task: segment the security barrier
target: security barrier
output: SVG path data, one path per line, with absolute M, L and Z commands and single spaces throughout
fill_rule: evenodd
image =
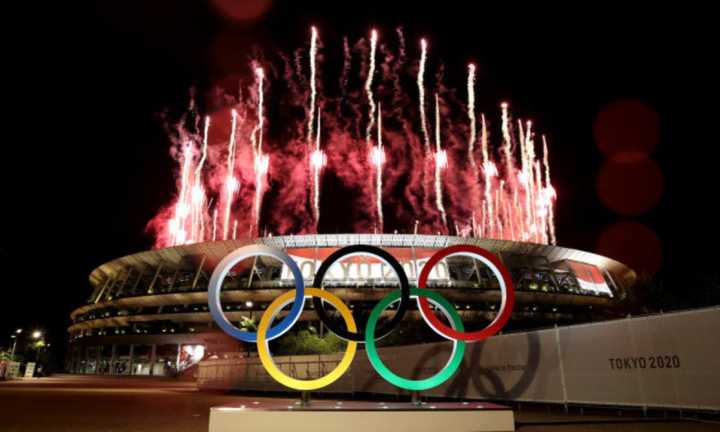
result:
M 720 411 L 720 375 L 717 354 L 720 350 L 720 307 L 694 310 L 501 335 L 467 346 L 458 373 L 442 385 L 425 391 L 426 395 L 459 398 L 646 407 L 660 407 Z M 202 389 L 232 388 L 244 390 L 288 391 L 267 374 L 258 358 L 209 361 L 200 362 L 198 381 Z M 447 342 L 377 349 L 379 357 L 396 375 L 414 379 L 436 374 L 445 366 L 453 348 L 453 342 Z M 347 373 L 321 391 L 328 393 L 359 393 L 408 394 L 379 377 L 365 355 L 357 355 Z M 320 376 L 333 370 L 342 359 L 343 353 L 333 355 L 281 356 L 274 357 L 275 365 L 288 376 L 304 379 Z

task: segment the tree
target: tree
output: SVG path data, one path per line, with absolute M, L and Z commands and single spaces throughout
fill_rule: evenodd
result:
M 244 316 L 242 316 L 238 326 L 239 329 L 246 332 L 253 332 L 257 331 L 257 325 L 254 319 Z M 246 348 L 248 357 L 250 356 L 251 350 L 251 344 L 245 343 Z
M 341 352 L 346 349 L 346 342 L 332 333 L 329 333 L 323 337 L 319 336 L 314 327 L 310 326 L 309 328 L 296 331 L 285 335 L 272 343 L 272 350 L 274 354 L 281 355 L 327 354 Z
M 250 332 L 252 331 L 256 331 L 257 329 L 257 325 L 254 319 L 243 316 L 242 315 L 240 323 L 239 324 L 239 329 Z

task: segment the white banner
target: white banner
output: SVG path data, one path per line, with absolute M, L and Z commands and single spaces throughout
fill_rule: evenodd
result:
M 25 375 L 24 373 L 24 378 L 32 378 L 34 374 L 36 365 L 37 364 L 33 362 L 29 362 L 26 364 Z
M 720 370 L 717 363 L 720 350 L 720 307 L 667 314 L 602 322 L 496 336 L 481 343 L 467 345 L 463 364 L 457 374 L 443 385 L 424 394 L 444 397 L 608 405 L 720 410 Z M 265 371 L 257 358 L 205 361 L 200 363 L 198 383 L 201 388 L 232 388 L 248 390 L 284 390 Z M 439 371 L 446 363 L 451 350 L 451 341 L 438 343 L 378 349 L 380 356 L 389 368 L 402 376 L 413 378 L 427 377 Z M 399 394 L 404 392 L 387 383 L 374 372 L 363 351 L 359 350 L 347 375 L 322 392 Z M 309 356 L 276 357 L 275 362 L 289 375 L 301 378 L 314 377 L 333 368 L 340 356 Z

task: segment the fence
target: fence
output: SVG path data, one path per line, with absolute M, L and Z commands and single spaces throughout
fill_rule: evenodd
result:
M 710 308 L 501 335 L 467 347 L 463 364 L 457 374 L 442 386 L 426 392 L 430 396 L 500 400 L 693 409 L 720 411 L 720 308 Z M 205 389 L 233 389 L 267 391 L 287 391 L 267 374 L 257 358 L 202 361 L 199 366 L 198 385 Z M 430 344 L 383 348 L 379 352 L 384 361 L 394 372 L 407 377 L 424 377 L 437 372 L 446 364 L 451 348 L 450 341 Z M 404 394 L 404 392 L 387 383 L 374 372 L 363 351 L 359 350 L 349 371 L 339 380 L 322 391 L 330 393 L 358 393 Z M 340 359 L 339 355 L 275 357 L 275 362 L 285 373 L 298 378 L 316 377 L 332 369 Z

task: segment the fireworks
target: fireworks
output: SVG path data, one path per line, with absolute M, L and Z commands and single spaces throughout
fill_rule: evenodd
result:
M 373 148 L 373 152 L 371 156 L 372 161 L 376 168 L 376 188 L 375 192 L 376 200 L 376 209 L 379 228 L 382 233 L 384 221 L 382 203 L 382 188 L 383 184 L 382 177 L 382 167 L 385 161 L 385 156 L 382 141 L 382 110 L 380 104 L 378 104 L 377 123 L 377 145 Z
M 232 120 L 230 138 L 228 144 L 227 166 L 225 186 L 225 213 L 223 227 L 223 240 L 227 240 L 230 219 L 230 215 L 234 194 L 239 188 L 238 180 L 234 177 L 235 159 L 235 151 L 238 113 L 234 108 L 231 112 Z
M 374 126 L 375 112 L 376 107 L 372 88 L 373 78 L 375 74 L 377 35 L 377 31 L 373 30 L 371 33 L 370 46 L 370 55 L 369 68 L 365 85 L 365 91 L 367 95 L 368 113 L 368 122 L 366 130 L 366 143 L 369 148 L 371 144 L 372 127 Z
M 254 159 L 255 183 L 255 189 L 254 214 L 255 216 L 254 225 L 258 230 L 265 179 L 269 166 L 269 156 L 262 152 L 264 121 L 263 109 L 264 101 L 264 90 L 263 86 L 264 80 L 264 70 L 258 66 L 255 71 L 257 86 L 257 123 L 251 134 L 251 142 Z
M 418 99 L 421 127 L 423 137 L 423 141 L 426 154 L 428 154 L 430 150 L 430 144 L 427 125 L 427 120 L 425 108 L 425 101 L 424 78 L 427 55 L 427 43 L 425 39 L 421 39 L 421 54 L 417 77 Z
M 307 49 L 296 52 L 294 64 L 283 69 L 257 60 L 248 63 L 255 79 L 240 90 L 241 97 L 204 118 L 201 129 L 199 116 L 178 125 L 173 153 L 178 163 L 177 197 L 152 220 L 149 226 L 156 235 L 156 247 L 251 236 L 317 232 L 321 211 L 320 201 L 322 178 L 327 174 L 353 193 L 330 199 L 351 199 L 361 211 L 340 215 L 334 206 L 324 209 L 334 218 L 348 219 L 356 232 L 398 231 L 454 234 L 543 243 L 555 243 L 554 208 L 557 196 L 551 182 L 547 138 L 536 139 L 536 127 L 526 119 L 513 119 L 507 101 L 493 107 L 490 115 L 478 111 L 484 106 L 476 98 L 476 65 L 467 65 L 466 99 L 461 102 L 434 80 L 426 81 L 428 65 L 428 41 L 421 39 L 412 68 L 399 66 L 414 53 L 405 50 L 403 33 L 399 31 L 399 52 L 392 53 L 392 43 L 378 45 L 378 30 L 372 29 L 368 41 L 351 46 L 346 38 L 343 43 L 342 74 L 339 91 L 325 91 L 319 72 L 325 60 L 317 29 L 312 27 Z M 417 88 L 406 90 L 400 75 L 410 72 Z M 300 113 L 277 120 L 278 107 Z M 434 124 L 428 124 L 427 105 L 434 109 Z M 392 215 L 391 223 L 385 221 L 385 214 Z M 435 96 L 427 102 L 426 91 Z
M 435 175 L 434 179 L 435 191 L 435 201 L 436 207 L 441 216 L 443 226 L 447 226 L 447 216 L 443 199 L 442 176 L 442 170 L 447 167 L 447 155 L 441 146 L 441 129 L 440 116 L 439 97 L 437 93 L 435 95 L 435 142 L 436 146 L 435 161 Z
M 317 134 L 313 137 L 314 117 L 316 109 L 317 86 L 316 71 L 317 44 L 318 34 L 316 28 L 312 26 L 309 58 L 310 60 L 310 102 L 308 124 L 308 132 L 307 136 L 308 148 L 312 145 L 313 139 L 315 140 L 315 149 L 312 153 L 310 159 L 310 167 L 312 171 L 313 179 L 312 186 L 313 184 L 312 196 L 314 221 L 316 229 L 320 216 L 320 172 L 327 162 L 326 156 L 320 148 L 321 130 L 321 112 L 317 109 Z
M 470 134 L 468 142 L 468 160 L 474 174 L 477 176 L 477 166 L 475 160 L 475 153 L 474 148 L 477 137 L 475 109 L 475 93 L 474 89 L 475 83 L 475 66 L 471 63 L 468 67 L 467 88 L 468 104 L 467 109 L 470 128 Z
M 311 146 L 313 139 L 313 133 L 316 97 L 317 95 L 316 70 L 317 42 L 318 36 L 317 28 L 313 27 L 311 29 L 311 40 L 309 57 L 310 59 L 310 80 L 309 78 L 310 86 L 310 106 L 308 112 L 308 126 L 307 139 L 308 147 Z
M 316 228 L 320 217 L 320 207 L 319 203 L 320 195 L 320 172 L 327 163 L 327 157 L 320 147 L 321 141 L 321 117 L 318 113 L 317 122 L 318 124 L 315 145 L 315 149 L 312 153 L 310 159 L 310 165 L 313 175 L 313 193 L 312 197 L 313 201 L 313 209 Z
M 382 130 L 381 110 L 379 104 L 377 108 L 377 145 L 373 148 L 371 142 L 372 131 L 374 124 L 376 107 L 375 98 L 372 87 L 373 79 L 375 74 L 377 45 L 377 31 L 372 29 L 370 41 L 369 67 L 365 84 L 365 91 L 367 96 L 368 112 L 368 122 L 366 130 L 366 145 L 368 149 L 372 148 L 371 153 L 371 161 L 375 167 L 376 172 L 375 191 L 376 223 L 376 231 L 378 226 L 381 232 L 383 228 L 384 220 L 382 208 L 382 165 L 384 162 L 384 152 L 382 148 L 382 140 L 381 136 Z

